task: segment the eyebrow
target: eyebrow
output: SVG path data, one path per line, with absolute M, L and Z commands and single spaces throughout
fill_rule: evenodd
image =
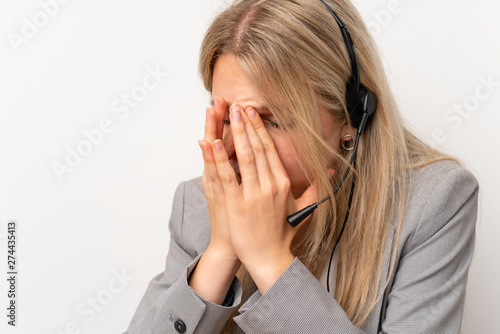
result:
M 269 109 L 266 105 L 260 105 L 256 104 L 258 105 L 252 105 L 253 108 L 255 108 L 261 117 L 266 116 L 271 116 L 272 114 Z M 226 101 L 226 114 L 229 114 L 229 110 L 230 108 L 233 104 Z M 214 101 L 215 100 L 211 99 L 210 103 L 213 108 L 214 105 Z

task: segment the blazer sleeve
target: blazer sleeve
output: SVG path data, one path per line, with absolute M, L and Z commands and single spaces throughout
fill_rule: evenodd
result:
M 225 323 L 241 302 L 242 287 L 239 281 L 235 277 L 228 294 L 235 297 L 227 306 L 218 305 L 205 300 L 194 291 L 188 284 L 188 278 L 202 254 L 197 255 L 189 252 L 183 243 L 182 232 L 185 217 L 194 217 L 184 212 L 185 190 L 186 182 L 182 182 L 176 189 L 174 197 L 171 216 L 169 221 L 170 241 L 165 270 L 151 279 L 145 293 L 140 302 L 125 334 L 206 333 L 220 333 Z
M 380 323 L 378 333 L 459 333 L 462 318 L 468 269 L 472 259 L 477 211 L 478 183 L 469 171 L 458 167 L 436 175 L 424 183 L 424 189 L 417 196 L 416 202 L 421 204 L 418 217 L 406 217 L 405 223 L 412 227 L 411 235 L 400 249 L 402 253 L 397 264 L 393 285 L 384 297 L 387 305 Z M 339 333 L 358 334 L 366 333 L 354 326 L 340 305 L 327 292 L 303 264 L 296 258 L 270 289 L 262 296 L 257 290 L 240 309 L 240 314 L 234 319 L 245 333 Z

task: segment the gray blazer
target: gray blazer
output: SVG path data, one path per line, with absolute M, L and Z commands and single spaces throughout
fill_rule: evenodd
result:
M 387 282 L 394 241 L 394 224 L 391 224 L 385 247 L 379 292 L 388 284 L 387 288 L 364 324 L 359 329 L 353 325 L 340 305 L 327 292 L 303 264 L 296 258 L 270 289 L 262 296 L 258 290 L 239 308 L 239 315 L 233 318 L 239 327 L 234 333 L 431 333 L 460 333 L 468 271 L 472 259 L 475 237 L 475 225 L 477 216 L 478 182 L 470 172 L 450 161 L 432 163 L 415 171 L 412 181 L 413 185 L 406 213 L 397 254 L 395 273 Z M 230 289 L 234 294 L 234 301 L 227 307 L 214 304 L 203 299 L 187 285 L 187 278 L 208 246 L 210 235 L 210 223 L 201 181 L 200 177 L 180 183 L 175 192 L 169 225 L 170 241 L 165 270 L 152 278 L 125 334 L 207 333 L 219 333 L 227 320 L 241 303 L 242 290 L 240 282 L 235 278 Z

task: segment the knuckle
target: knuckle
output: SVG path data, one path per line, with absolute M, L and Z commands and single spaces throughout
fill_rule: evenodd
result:
M 263 129 L 265 127 L 263 122 L 261 121 L 263 120 L 257 121 L 257 120 L 253 122 L 253 125 L 254 129 L 259 130 Z
M 273 183 L 269 183 L 266 187 L 265 189 L 265 193 L 271 196 L 271 197 L 275 197 L 277 195 L 278 191 L 278 187 Z
M 264 147 L 260 142 L 255 142 L 253 146 L 256 153 L 263 153 L 265 152 L 265 148 Z
M 242 155 L 241 160 L 245 165 L 249 165 L 251 166 L 255 164 L 255 159 L 253 153 L 247 152 Z
M 205 196 L 208 199 L 206 200 L 211 200 L 214 196 L 213 190 L 212 187 L 207 184 L 207 182 L 202 182 L 203 189 Z
M 270 153 L 270 152 L 274 152 L 275 150 L 274 142 L 270 141 L 267 141 L 263 143 L 264 148 L 265 152 Z
M 284 178 L 286 179 L 281 180 L 279 184 L 280 184 L 280 189 L 284 192 L 289 192 L 291 188 L 291 183 L 289 179 L 288 178 Z
M 207 155 L 203 154 L 203 160 L 206 165 L 210 164 L 211 162 L 211 160 Z
M 225 172 L 220 174 L 220 178 L 222 183 L 228 185 L 232 185 L 235 181 L 234 179 L 229 173 Z
M 232 121 L 231 124 L 231 131 L 232 131 L 239 135 L 246 134 L 246 132 L 245 127 L 238 125 L 242 123 L 237 123 Z

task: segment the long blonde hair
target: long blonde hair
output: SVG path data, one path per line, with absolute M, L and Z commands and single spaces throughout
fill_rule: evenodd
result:
M 201 47 L 199 69 L 206 89 L 211 93 L 214 65 L 221 54 L 230 53 L 234 55 L 279 124 L 294 124 L 292 128 L 281 128 L 289 136 L 298 152 L 297 163 L 306 174 L 309 182 L 317 181 L 317 198 L 323 198 L 330 194 L 348 166 L 349 152 L 337 152 L 322 137 L 319 107 L 325 107 L 334 121 L 350 124 L 345 101 L 346 82 L 352 74 L 350 59 L 339 27 L 320 1 L 304 0 L 238 0 L 216 17 L 208 29 Z M 342 238 L 336 250 L 339 256 L 335 288 L 335 298 L 358 328 L 366 319 L 380 297 L 377 293 L 382 267 L 384 245 L 390 224 L 395 224 L 396 238 L 390 272 L 393 273 L 397 247 L 408 195 L 412 170 L 437 160 L 454 159 L 427 146 L 409 131 L 405 125 L 390 89 L 374 41 L 356 9 L 348 0 L 327 1 L 349 29 L 357 54 L 362 85 L 376 94 L 379 103 L 359 142 L 356 184 L 350 215 Z M 341 229 L 347 208 L 350 186 L 342 186 L 337 194 L 314 212 L 310 225 L 301 244 L 291 250 L 318 279 Z M 243 284 L 245 301 L 256 288 L 248 272 L 242 267 L 237 275 Z M 327 168 L 335 168 L 335 176 L 329 181 L 326 172 Z M 226 325 L 224 332 L 230 332 L 234 324 L 231 317 Z M 335 166 L 329 166 L 327 156 L 335 157 Z M 350 176 L 344 183 L 350 185 Z

